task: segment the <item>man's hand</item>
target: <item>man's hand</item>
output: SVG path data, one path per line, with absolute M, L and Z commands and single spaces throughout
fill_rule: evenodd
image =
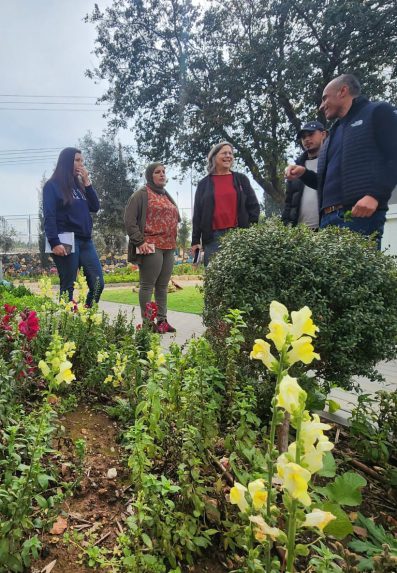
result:
M 197 249 L 201 249 L 201 245 L 199 244 L 194 244 L 196 245 L 192 245 L 191 250 L 191 252 L 190 250 L 192 256 L 193 256 L 194 258 L 195 252 Z
M 370 217 L 376 210 L 378 206 L 378 202 L 373 196 L 367 195 L 362 198 L 353 206 L 352 211 L 352 217 Z
M 306 169 L 304 166 L 296 165 L 289 165 L 285 170 L 285 175 L 286 179 L 290 181 L 295 180 L 299 178 L 305 173 Z

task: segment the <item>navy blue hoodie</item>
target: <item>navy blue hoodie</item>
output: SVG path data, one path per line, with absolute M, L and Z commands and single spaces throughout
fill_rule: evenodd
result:
M 92 228 L 93 224 L 90 212 L 97 212 L 100 206 L 97 194 L 92 186 L 85 187 L 85 198 L 81 191 L 76 186 L 73 190 L 73 197 L 71 202 L 65 205 L 63 195 L 57 182 L 50 180 L 44 185 L 43 192 L 43 203 L 44 225 L 45 233 L 52 248 L 61 243 L 57 234 L 65 232 L 74 232 L 77 238 L 88 240 L 91 238 Z

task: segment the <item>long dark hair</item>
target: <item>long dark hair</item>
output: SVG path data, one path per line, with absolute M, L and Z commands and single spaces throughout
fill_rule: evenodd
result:
M 82 153 L 79 149 L 72 147 L 67 147 L 61 151 L 54 172 L 50 178 L 51 181 L 57 182 L 63 195 L 64 203 L 65 204 L 71 203 L 73 196 L 73 188 L 78 187 L 81 192 L 85 195 L 85 190 L 83 184 L 78 178 L 74 176 L 74 161 L 76 153 Z

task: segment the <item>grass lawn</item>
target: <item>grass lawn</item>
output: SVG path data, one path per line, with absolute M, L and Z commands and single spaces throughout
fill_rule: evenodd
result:
M 201 314 L 203 307 L 203 294 L 194 286 L 183 287 L 183 290 L 177 290 L 176 292 L 168 293 L 168 303 L 167 305 L 169 310 L 197 314 Z M 127 288 L 121 289 L 114 288 L 110 289 L 105 289 L 101 296 L 101 300 L 111 302 L 135 305 L 138 305 L 138 293 L 134 292 Z

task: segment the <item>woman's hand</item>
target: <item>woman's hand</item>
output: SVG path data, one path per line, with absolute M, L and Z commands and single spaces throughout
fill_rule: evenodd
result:
M 83 184 L 86 187 L 90 186 L 91 184 L 90 178 L 87 170 L 84 165 L 81 165 L 76 168 L 77 175 L 81 177 Z
M 61 256 L 67 256 L 67 253 L 65 247 L 61 244 L 60 244 L 53 247 L 52 252 L 54 255 Z
M 152 254 L 153 252 L 152 248 L 151 248 L 147 242 L 145 242 L 141 245 L 139 245 L 140 254 L 146 255 L 148 254 Z

